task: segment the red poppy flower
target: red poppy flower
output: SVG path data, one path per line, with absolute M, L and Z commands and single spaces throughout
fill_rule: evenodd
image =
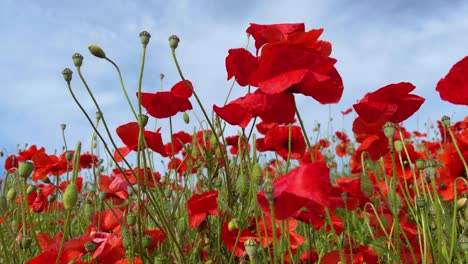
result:
M 188 208 L 189 212 L 189 224 L 191 228 L 198 227 L 206 218 L 209 214 L 213 215 L 217 215 L 217 205 L 218 191 L 208 191 L 210 192 L 205 192 L 201 194 L 194 194 L 187 203 Z
M 125 180 L 120 177 L 118 177 L 115 175 L 107 176 L 101 175 L 99 178 L 99 188 L 101 191 L 106 193 L 106 199 L 120 200 L 118 204 L 128 199 L 129 195 L 128 194 L 128 184 Z
M 191 98 L 192 93 L 191 89 L 187 87 L 185 83 L 182 81 L 176 84 L 172 87 L 170 91 L 157 92 L 153 94 L 151 93 L 141 93 L 141 103 L 143 107 L 147 110 L 148 114 L 156 118 L 165 118 L 173 116 L 179 112 L 184 112 L 193 108 L 188 98 Z M 193 87 L 190 81 L 186 82 L 192 87 Z
M 116 232 L 120 231 L 121 227 L 120 223 L 122 223 L 123 219 L 123 212 L 117 208 L 113 208 L 98 212 L 95 212 L 93 218 L 93 226 L 95 227 L 100 226 L 100 231 L 105 232 Z M 98 222 L 100 218 L 100 223 L 98 223 Z
M 229 104 L 222 107 L 219 107 L 215 105 L 213 105 L 213 111 L 222 119 L 228 123 L 232 125 L 237 125 L 242 128 L 248 127 L 247 126 L 252 118 L 252 116 L 246 109 L 241 106 L 237 104 Z
M 34 172 L 32 176 L 32 181 L 43 180 L 49 175 L 59 176 L 70 170 L 72 169 L 71 163 L 67 161 L 64 154 L 60 155 L 59 157 L 55 155 L 49 155 L 44 152 L 37 152 L 32 158 L 34 165 Z
M 468 55 L 454 65 L 450 70 L 447 75 L 438 82 L 436 89 L 439 93 L 442 100 L 447 101 L 454 104 L 468 105 Z
M 172 141 L 168 143 L 167 142 L 164 146 L 166 153 L 172 154 L 176 154 L 180 152 L 183 148 L 184 144 L 191 143 L 193 138 L 192 135 L 189 134 L 183 131 L 180 131 L 172 135 Z
M 255 39 L 255 46 L 258 51 L 263 45 L 271 42 L 275 42 L 285 40 L 292 34 L 298 32 L 305 32 L 305 27 L 304 23 L 279 24 L 262 25 L 253 23 L 250 23 L 250 27 L 245 31 L 249 34 Z
M 390 122 L 399 123 L 407 119 L 417 111 L 426 99 L 416 95 L 408 94 L 416 88 L 411 83 L 403 82 L 395 84 L 391 84 L 381 88 L 371 93 L 367 93 L 358 103 L 353 105 L 354 108 L 358 115 L 366 122 L 373 123 L 383 116 L 385 116 Z
M 240 230 L 237 228 L 231 229 L 230 231 L 228 227 L 229 221 L 225 221 L 222 226 L 221 234 L 224 244 L 229 251 L 230 252 L 234 252 L 234 256 L 241 257 L 245 252 L 244 242 L 248 239 L 251 238 L 258 242 L 257 235 L 252 231 L 255 230 L 255 225 L 241 230 L 237 245 L 234 251 L 234 246 L 236 245 L 236 241 Z
M 122 141 L 130 150 L 137 151 L 138 147 L 138 138 L 140 129 L 137 122 L 131 122 L 120 126 L 115 130 Z M 152 150 L 160 154 L 164 157 L 167 156 L 162 139 L 161 135 L 159 131 L 153 132 L 144 130 L 144 136 L 147 146 Z M 128 153 L 126 150 L 124 153 Z
M 329 170 L 323 162 L 317 163 L 304 164 L 297 168 L 292 170 L 286 175 L 274 181 L 273 186 L 274 186 L 273 201 L 276 218 L 280 220 L 291 216 L 302 207 L 305 207 L 312 211 L 322 211 L 324 207 L 329 205 L 328 196 L 332 188 L 329 177 Z M 269 203 L 265 195 L 264 190 L 257 195 L 258 203 L 263 211 L 269 214 Z
M 267 132 L 264 139 L 263 138 L 265 150 L 272 150 L 277 152 L 283 159 L 287 159 L 289 154 L 289 145 L 291 145 L 290 159 L 300 159 L 304 154 L 306 147 L 305 140 L 300 127 L 296 126 L 291 126 L 291 139 L 289 136 L 289 126 L 276 126 Z
M 256 71 L 258 67 L 258 62 L 257 58 L 253 56 L 250 52 L 242 48 L 237 49 L 231 49 L 227 52 L 229 53 L 225 60 L 227 73 L 228 74 L 227 79 L 230 80 L 233 76 L 240 86 L 245 86 L 251 83 L 250 82 L 249 79 L 252 73 Z
M 163 233 L 159 228 L 154 228 L 156 229 L 146 230 L 144 231 L 145 235 L 146 235 L 150 236 L 152 240 L 150 246 L 146 249 L 150 252 L 152 252 L 157 245 L 162 243 L 165 239 L 165 235 Z

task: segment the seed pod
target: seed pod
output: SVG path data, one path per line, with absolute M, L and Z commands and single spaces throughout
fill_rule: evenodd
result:
M 149 118 L 147 115 L 142 114 L 138 116 L 138 122 L 140 126 L 145 127 L 147 125 Z
M 257 248 L 258 246 L 255 240 L 254 239 L 250 237 L 244 243 L 245 250 L 250 259 L 252 259 L 256 257 L 257 253 Z
M 65 154 L 65 158 L 69 163 L 73 158 L 74 154 L 73 151 L 67 151 Z
M 69 68 L 65 68 L 62 72 L 63 77 L 66 82 L 69 83 L 72 79 L 72 75 L 73 73 Z
M 403 148 L 403 142 L 400 140 L 396 140 L 394 143 L 395 150 L 399 153 L 402 152 Z
M 74 53 L 72 56 L 72 58 L 73 62 L 76 67 L 81 67 L 82 65 L 83 60 L 83 56 L 79 53 Z
M 20 161 L 18 166 L 18 170 L 19 176 L 23 178 L 23 179 L 27 179 L 31 174 L 33 170 L 33 163 L 31 162 L 24 162 Z
M 417 197 L 416 200 L 416 204 L 417 208 L 421 210 L 422 209 L 424 209 L 426 205 L 426 201 L 424 197 Z
M 252 168 L 251 174 L 251 178 L 253 182 L 257 185 L 261 185 L 263 180 L 263 175 L 262 170 L 259 164 L 257 163 L 255 163 Z
M 451 121 L 451 120 L 449 116 L 445 115 L 441 118 L 442 123 L 444 126 L 449 127 L 451 124 L 450 125 Z
M 84 245 L 84 247 L 86 251 L 86 252 L 91 253 L 95 251 L 97 247 L 97 244 L 93 242 L 86 242 Z
M 136 215 L 134 214 L 128 214 L 126 218 L 127 222 L 128 225 L 131 226 L 135 225 L 136 223 Z
M 146 31 L 142 31 L 139 35 L 142 45 L 146 47 L 149 42 L 149 41 L 151 37 L 150 33 Z
M 177 48 L 180 41 L 179 37 L 175 35 L 173 35 L 169 37 L 169 45 L 171 49 L 175 49 Z
M 71 210 L 75 205 L 78 199 L 78 192 L 77 188 L 76 183 L 70 183 L 67 187 L 64 193 L 63 198 L 63 205 L 66 210 Z
M 383 127 L 383 129 L 385 136 L 389 139 L 393 139 L 395 132 L 395 124 L 391 122 L 386 122 Z
M 88 47 L 89 50 L 91 54 L 99 58 L 106 58 L 105 52 L 104 52 L 102 48 L 97 45 L 93 44 L 90 44 Z

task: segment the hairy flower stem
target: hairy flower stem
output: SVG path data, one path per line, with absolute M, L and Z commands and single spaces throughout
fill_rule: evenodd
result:
M 396 250 L 397 258 L 400 259 L 400 234 L 399 211 L 399 204 L 397 192 L 397 183 L 399 180 L 397 176 L 396 163 L 394 152 L 393 142 L 392 138 L 388 138 L 389 153 L 391 158 L 392 168 L 392 180 L 391 184 L 392 184 L 391 188 L 392 196 L 392 206 L 391 210 L 393 218 L 393 223 L 392 227 L 394 227 L 394 241 L 396 245 Z
M 300 124 L 302 131 L 304 135 L 305 140 L 306 140 L 307 147 L 310 153 L 311 161 L 314 162 L 315 162 L 315 156 L 313 153 L 308 135 L 301 117 L 297 108 L 297 105 L 295 105 L 295 109 L 296 115 Z
M 175 52 L 175 48 L 171 48 L 172 54 L 172 56 L 179 75 L 184 83 L 192 92 L 197 102 L 201 109 L 206 121 L 207 122 L 218 141 L 218 147 L 221 151 L 224 164 L 228 164 L 227 161 L 228 160 L 227 155 L 221 148 L 221 145 L 219 141 L 219 136 L 215 129 L 215 128 L 208 115 L 205 109 L 194 88 L 188 83 L 183 74 L 180 66 Z M 228 195 L 228 205 L 231 206 L 233 205 L 231 180 L 229 174 L 230 174 L 229 170 L 225 170 L 226 178 L 226 184 Z

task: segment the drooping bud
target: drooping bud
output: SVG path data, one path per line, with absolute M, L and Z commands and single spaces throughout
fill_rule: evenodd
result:
M 445 115 L 441 118 L 442 123 L 445 127 L 449 127 L 451 124 L 450 125 L 451 121 L 451 120 L 449 116 Z
M 12 201 L 16 198 L 17 193 L 15 188 L 10 188 L 8 191 L 6 196 L 7 200 L 11 202 Z
M 250 237 L 244 243 L 245 250 L 250 259 L 254 259 L 256 257 L 257 253 L 257 249 L 258 245 L 254 239 Z
M 169 44 L 170 48 L 174 50 L 175 49 L 177 48 L 180 41 L 179 37 L 175 35 L 173 35 L 169 37 Z
M 76 67 L 81 67 L 82 65 L 83 60 L 83 56 L 79 53 L 74 53 L 72 56 L 72 58 L 73 62 Z
M 71 79 L 72 81 L 72 76 L 73 72 L 68 68 L 65 68 L 62 72 L 64 79 L 67 83 L 70 83 Z
M 70 183 L 67 187 L 64 193 L 63 198 L 63 205 L 66 210 L 71 210 L 75 205 L 78 199 L 78 192 L 77 188 L 76 183 Z
M 149 41 L 151 37 L 150 33 L 146 31 L 142 31 L 139 35 L 142 45 L 146 47 L 149 42 Z
M 20 161 L 18 165 L 18 170 L 19 176 L 23 178 L 23 179 L 27 179 L 31 174 L 33 170 L 33 166 L 34 167 L 32 162 L 26 161 L 27 162 Z
M 145 127 L 147 125 L 148 121 L 148 119 L 149 119 L 147 115 L 141 114 L 142 115 L 138 115 L 138 122 L 140 126 Z
M 184 112 L 183 115 L 183 120 L 185 124 L 189 124 L 190 122 L 190 118 L 187 112 Z
M 105 53 L 102 48 L 97 45 L 93 44 L 90 44 L 88 47 L 89 50 L 91 54 L 99 58 L 103 58 L 102 59 L 106 58 L 106 57 Z
M 383 129 L 385 136 L 389 139 L 393 139 L 395 132 L 395 127 L 394 123 L 390 122 L 386 122 L 383 127 Z
M 467 206 L 468 199 L 464 197 L 459 199 L 458 199 L 456 203 L 456 206 L 458 210 L 465 208 L 466 204 Z

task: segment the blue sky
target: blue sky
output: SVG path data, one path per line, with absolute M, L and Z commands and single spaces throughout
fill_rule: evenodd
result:
M 344 81 L 345 89 L 341 103 L 331 106 L 335 129 L 342 129 L 340 111 L 348 108 L 366 93 L 391 83 L 409 81 L 418 87 L 413 92 L 427 99 L 420 112 L 405 123 L 410 129 L 423 128 L 426 121 L 439 119 L 444 113 L 458 120 L 468 114 L 466 107 L 452 105 L 441 101 L 435 87 L 439 79 L 446 75 L 451 66 L 468 54 L 468 1 L 370 1 L 309 1 L 244 1 L 191 0 L 175 1 L 122 1 L 114 0 L 92 1 L 40 1 L 2 0 L 0 4 L 0 49 L 2 53 L 0 63 L 1 94 L 0 99 L 0 147 L 7 153 L 15 152 L 17 144 L 29 143 L 45 146 L 49 153 L 61 148 L 60 124 L 67 124 L 66 134 L 69 145 L 74 146 L 77 141 L 89 142 L 91 129 L 69 94 L 61 74 L 63 67 L 74 68 L 71 59 L 72 53 L 79 52 L 85 56 L 82 71 L 98 99 L 113 130 L 119 125 L 131 121 L 130 111 L 121 92 L 117 76 L 111 65 L 90 55 L 87 50 L 88 44 L 95 43 L 101 46 L 109 57 L 120 65 L 129 94 L 133 95 L 136 88 L 141 52 L 139 32 L 147 29 L 152 35 L 148 50 L 143 86 L 144 91 L 155 91 L 159 89 L 159 74 L 165 73 L 164 88 L 169 89 L 178 79 L 166 38 L 176 33 L 181 40 L 177 53 L 186 77 L 191 80 L 207 108 L 223 102 L 230 86 L 226 78 L 224 62 L 228 49 L 242 47 L 247 43 L 245 31 L 250 22 L 263 24 L 293 22 L 305 22 L 306 29 L 325 28 L 322 38 L 333 43 L 333 57 L 338 59 L 337 67 Z M 330 107 L 321 105 L 310 98 L 297 97 L 297 104 L 306 120 L 306 126 L 311 129 L 316 121 L 326 125 Z M 96 111 L 78 79 L 75 75 L 72 85 L 87 111 L 92 114 Z M 178 121 L 175 129 L 191 131 L 193 127 Z M 236 86 L 232 98 L 242 95 L 244 89 Z M 345 128 L 350 133 L 351 114 L 347 119 Z M 167 121 L 162 121 L 163 133 L 168 133 Z

